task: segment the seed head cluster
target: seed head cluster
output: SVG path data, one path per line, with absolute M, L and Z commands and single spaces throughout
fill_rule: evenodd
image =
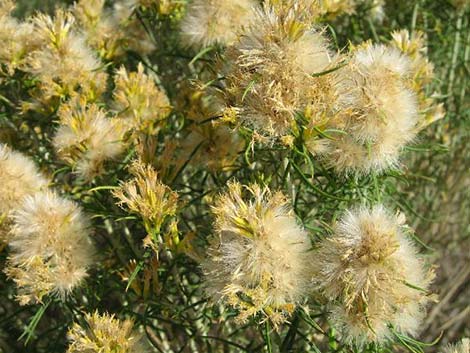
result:
M 37 192 L 47 189 L 49 181 L 38 169 L 32 160 L 24 155 L 13 150 L 5 144 L 0 144 L 0 248 L 9 242 L 11 235 L 10 231 L 11 223 L 10 215 L 21 205 L 25 197 L 32 195 Z
M 74 4 L 72 11 L 80 26 L 83 30 L 88 44 L 93 48 L 98 51 L 101 57 L 105 59 L 114 59 L 122 57 L 126 52 L 126 50 L 132 50 L 143 55 L 147 55 L 155 50 L 155 45 L 151 40 L 148 35 L 139 25 L 138 19 L 132 15 L 137 6 L 138 8 L 139 2 L 134 0 L 121 0 L 114 2 L 113 7 L 105 7 L 105 0 L 80 0 Z
M 136 72 L 128 72 L 123 66 L 117 71 L 115 79 L 115 88 L 113 96 L 114 100 L 114 108 L 120 118 L 122 118 L 127 126 L 132 129 L 143 130 L 151 130 L 155 123 L 165 118 L 170 113 L 171 109 L 169 101 L 165 93 L 157 86 L 152 78 L 144 73 L 144 67 L 140 62 Z
M 468 338 L 463 338 L 462 340 L 454 344 L 450 344 L 446 346 L 443 350 L 444 353 L 469 353 L 470 351 L 470 339 Z
M 106 88 L 107 75 L 102 69 L 102 64 L 99 58 L 87 44 L 86 39 L 75 27 L 75 19 L 69 11 L 58 10 L 54 17 L 44 14 L 37 14 L 32 20 L 35 28 L 35 32 L 40 44 L 39 49 L 29 54 L 25 70 L 39 79 L 41 83 L 38 100 L 45 104 L 55 97 L 62 97 L 79 91 L 91 98 L 100 96 Z
M 0 3 L 0 39 L 3 44 L 0 50 L 0 62 L 5 64 L 8 74 L 13 74 L 16 69 L 20 68 L 24 69 L 26 62 L 28 53 L 36 49 L 39 45 L 39 40 L 34 34 L 34 26 L 30 21 L 24 22 L 20 22 L 10 14 L 15 8 L 15 2 L 11 0 L 2 0 Z
M 18 208 L 21 204 L 26 196 L 30 196 L 39 191 L 47 189 L 49 182 L 47 178 L 40 172 L 34 162 L 26 156 L 18 152 L 13 150 L 8 146 L 0 143 L 0 214 L 6 214 Z
M 384 0 L 76 0 L 73 5 L 22 19 L 13 17 L 14 0 L 0 0 L 0 128 L 19 151 L 34 150 L 35 160 L 0 142 L 0 246 L 6 277 L 15 287 L 18 304 L 48 304 L 53 298 L 60 309 L 69 307 L 68 297 L 85 281 L 96 260 L 92 226 L 96 223 L 96 242 L 109 258 L 100 264 L 99 281 L 74 299 L 85 308 L 103 299 L 98 287 L 112 282 L 117 272 L 127 282 L 126 292 L 113 293 L 103 303 L 118 306 L 139 319 L 152 343 L 164 342 L 162 351 L 198 351 L 199 339 L 219 338 L 198 324 L 214 319 L 206 311 L 196 319 L 191 312 L 207 304 L 204 295 L 221 307 L 221 319 L 233 314 L 239 323 L 271 323 L 276 330 L 289 326 L 279 351 L 293 351 L 305 322 L 323 334 L 329 329 L 331 347 L 338 336 L 341 343 L 364 351 L 380 347 L 395 338 L 417 335 L 432 297 L 429 291 L 434 273 L 415 246 L 404 216 L 377 203 L 360 185 L 373 186 L 370 176 L 400 167 L 400 153 L 416 140 L 419 132 L 445 115 L 432 90 L 434 68 L 427 58 L 426 37 L 422 32 L 395 31 L 382 43 L 367 41 L 336 50 L 330 25 L 358 11 L 369 11 L 371 29 L 384 18 Z M 68 331 L 68 353 L 143 353 L 148 351 L 132 320 L 121 320 L 109 313 L 73 311 L 76 321 Z M 167 327 L 175 327 L 175 338 L 192 336 L 182 349 L 169 349 Z M 469 353 L 468 338 L 446 349 L 444 353 Z M 132 243 L 145 230 L 143 245 L 152 247 L 153 253 Z M 318 310 L 318 328 L 307 309 L 310 304 Z M 389 189 L 374 177 L 376 193 Z M 281 337 L 266 326 L 265 336 Z M 357 199 L 371 206 L 353 207 Z M 344 27 L 357 25 L 346 18 Z M 89 218 L 80 205 L 94 214 Z M 331 229 L 324 221 L 335 220 Z
M 325 142 L 325 157 L 330 165 L 339 172 L 350 172 L 355 171 L 365 173 L 384 170 L 397 165 L 400 149 L 415 138 L 418 121 L 418 102 L 415 93 L 406 87 L 406 81 L 410 79 L 411 61 L 398 50 L 384 45 L 365 44 L 354 51 L 347 66 L 339 70 L 335 84 L 337 97 L 335 104 L 338 116 L 331 120 L 331 125 L 344 133 L 331 140 Z
M 315 79 L 312 75 L 327 70 L 332 64 L 333 59 L 328 47 L 328 42 L 320 30 L 311 29 L 298 18 L 304 7 L 271 7 L 267 5 L 257 11 L 254 18 L 238 41 L 227 48 L 225 60 L 226 93 L 227 106 L 237 111 L 237 121 L 244 125 L 252 128 L 261 135 L 268 137 L 279 137 L 287 134 L 294 125 L 296 113 L 304 111 L 309 107 L 314 107 L 322 104 L 314 93 L 324 82 L 320 79 Z

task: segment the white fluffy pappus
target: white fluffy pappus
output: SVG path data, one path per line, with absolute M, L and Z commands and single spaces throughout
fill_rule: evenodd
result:
M 399 154 L 403 147 L 414 139 L 416 135 L 416 127 L 419 121 L 418 110 L 418 102 L 416 94 L 408 88 L 407 82 L 410 78 L 411 62 L 408 57 L 393 47 L 366 43 L 353 51 L 349 64 L 336 73 L 336 98 L 335 106 L 338 116 L 333 123 L 334 128 L 343 130 L 345 134 L 338 134 L 337 138 L 327 141 L 323 154 L 329 165 L 341 173 L 355 173 L 364 174 L 373 171 L 379 172 L 398 165 Z
M 42 99 L 49 99 L 54 96 L 73 93 L 80 86 L 81 91 L 93 97 L 99 96 L 106 88 L 107 75 L 103 70 L 103 65 L 98 56 L 87 43 L 84 35 L 80 33 L 76 27 L 75 19 L 71 13 L 59 9 L 53 17 L 43 14 L 37 14 L 32 20 L 35 27 L 35 32 L 41 45 L 28 55 L 25 71 L 37 76 L 41 82 L 41 91 Z
M 229 47 L 225 54 L 226 101 L 228 105 L 237 109 L 237 121 L 251 128 L 261 135 L 272 138 L 286 136 L 295 123 L 295 113 L 303 112 L 308 108 L 320 106 L 319 87 L 323 85 L 324 77 L 320 78 L 312 76 L 328 69 L 334 62 L 334 56 L 330 51 L 328 41 L 321 30 L 313 29 L 298 20 L 300 10 L 291 7 L 278 9 L 266 5 L 257 11 L 253 20 L 238 41 Z
M 444 347 L 445 348 L 441 351 L 444 353 L 470 353 L 470 339 L 468 338 L 464 338 L 460 340 L 460 341 L 453 344 L 450 344 Z
M 335 226 L 333 235 L 323 240 L 312 258 L 314 284 L 319 288 L 321 293 L 330 304 L 330 323 L 339 330 L 344 341 L 349 344 L 353 343 L 361 346 L 370 342 L 381 343 L 394 336 L 391 327 L 398 332 L 413 335 L 417 333 L 425 313 L 425 307 L 430 299 L 428 289 L 433 277 L 433 271 L 426 266 L 423 259 L 418 253 L 415 246 L 406 234 L 408 230 L 402 214 L 393 215 L 380 204 L 371 209 L 361 208 L 346 212 Z
M 257 2 L 253 0 L 240 0 L 236 1 L 228 0 L 193 0 L 188 6 L 185 17 L 181 26 L 183 40 L 188 44 L 195 47 L 205 47 L 216 44 L 227 45 L 235 41 L 241 28 L 249 23 L 257 6 Z
M 257 185 L 243 186 L 236 182 L 229 184 L 227 193 L 219 196 L 213 208 L 215 216 L 215 234 L 212 238 L 207 259 L 201 264 L 205 274 L 207 292 L 216 299 L 222 300 L 239 311 L 238 320 L 243 321 L 254 315 L 260 314 L 264 315 L 277 325 L 285 321 L 292 312 L 297 304 L 303 300 L 308 282 L 308 275 L 306 269 L 306 261 L 310 245 L 309 237 L 292 212 L 284 195 L 280 192 L 272 193 L 268 188 Z M 244 190 L 248 197 L 244 198 Z
M 59 110 L 60 125 L 53 139 L 53 144 L 60 158 L 75 167 L 78 174 L 88 180 L 102 173 L 104 164 L 108 160 L 115 159 L 124 152 L 125 148 L 123 137 L 127 129 L 127 125 L 123 123 L 121 119 L 107 117 L 104 111 L 95 104 L 88 105 L 84 102 L 73 100 L 67 104 L 63 104 Z
M 43 175 L 39 171 L 33 160 L 19 152 L 13 150 L 6 145 L 0 143 L 0 214 L 4 213 L 8 213 L 18 207 L 26 196 L 31 195 L 41 190 L 45 190 L 49 183 L 48 179 Z
M 90 223 L 77 204 L 61 197 L 51 191 L 37 193 L 26 198 L 21 206 L 12 215 L 13 225 L 12 229 L 13 237 L 9 244 L 11 249 L 6 272 L 9 277 L 14 280 L 18 288 L 18 299 L 22 305 L 32 302 L 41 302 L 43 295 L 54 294 L 64 296 L 78 286 L 87 275 L 87 270 L 93 263 L 94 248 L 89 238 L 90 230 Z

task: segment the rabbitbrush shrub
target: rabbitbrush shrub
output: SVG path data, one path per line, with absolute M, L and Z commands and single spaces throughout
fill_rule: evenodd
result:
M 427 245 L 429 237 L 414 232 L 415 219 L 430 216 L 416 211 L 423 201 L 406 190 L 422 173 L 421 184 L 433 182 L 433 173 L 419 168 L 419 153 L 445 154 L 451 148 L 439 130 L 456 119 L 469 119 L 465 83 L 458 73 L 469 69 L 469 13 L 466 1 L 443 1 L 327 0 L 84 0 L 43 4 L 43 11 L 28 11 L 23 1 L 0 0 L 0 270 L 0 352 L 136 353 L 145 352 L 280 352 L 369 353 L 441 351 L 435 344 L 447 333 L 433 332 L 432 340 L 423 341 L 428 313 L 438 306 L 440 290 L 434 286 L 437 252 Z M 445 17 L 457 20 L 456 40 L 437 49 L 435 36 L 452 36 Z M 468 353 L 467 338 L 442 351 Z M 432 52 L 451 57 L 448 63 Z

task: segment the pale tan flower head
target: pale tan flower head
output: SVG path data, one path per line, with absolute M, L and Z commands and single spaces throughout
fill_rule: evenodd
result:
M 8 243 L 12 236 L 10 231 L 11 225 L 10 214 L 21 205 L 25 197 L 48 188 L 49 181 L 38 169 L 33 160 L 22 154 L 12 150 L 6 145 L 0 143 L 0 250 Z
M 159 229 L 168 216 L 175 216 L 177 209 L 177 205 L 178 195 L 159 180 L 157 172 L 151 165 L 145 164 L 139 161 L 135 161 L 130 168 L 130 173 L 134 176 L 130 180 L 121 184 L 119 188 L 113 191 L 113 195 L 119 199 L 119 204 L 122 208 L 138 215 L 144 219 L 144 222 L 148 222 L 150 227 Z
M 411 61 L 411 79 L 408 83 L 409 87 L 415 92 L 418 98 L 420 118 L 416 129 L 419 131 L 434 122 L 444 117 L 445 111 L 442 103 L 437 103 L 433 95 L 429 96 L 428 87 L 432 82 L 435 76 L 433 64 L 428 60 L 427 55 L 426 39 L 423 32 L 415 31 L 411 34 L 406 30 L 392 32 L 392 38 L 390 45 L 398 49 L 406 55 Z
M 168 98 L 162 89 L 157 86 L 153 78 L 144 73 L 144 66 L 139 62 L 137 72 L 129 72 L 123 67 L 118 70 L 115 77 L 114 104 L 114 109 L 118 112 L 119 116 L 123 118 L 130 128 L 141 130 L 151 130 L 156 122 L 160 121 L 166 118 L 171 111 L 171 107 Z
M 34 27 L 30 21 L 21 22 L 10 15 L 15 6 L 15 2 L 8 0 L 0 0 L 0 41 L 2 44 L 0 48 L 0 63 L 6 66 L 8 74 L 13 74 L 15 69 L 19 68 L 23 68 L 28 53 L 36 49 L 38 45 L 38 39 L 34 31 Z
M 88 44 L 99 52 L 102 57 L 109 59 L 121 54 L 120 41 L 124 34 L 116 17 L 112 15 L 112 11 L 105 8 L 105 0 L 80 0 L 74 4 L 73 9 L 74 16 L 83 29 Z
M 257 133 L 266 137 L 275 138 L 288 134 L 295 123 L 295 115 L 304 111 L 310 106 L 316 106 L 319 98 L 316 92 L 322 79 L 311 76 L 327 70 L 334 62 L 328 47 L 327 41 L 321 32 L 314 30 L 298 19 L 298 12 L 295 7 L 281 8 L 272 8 L 266 5 L 261 10 L 257 11 L 254 19 L 237 42 L 228 48 L 225 55 L 225 66 L 222 71 L 226 79 L 226 105 L 231 109 L 235 108 L 238 123 L 251 128 Z
M 119 0 L 114 2 L 113 6 L 106 7 L 104 0 L 80 0 L 73 6 L 73 13 L 82 27 L 88 43 L 100 53 L 101 57 L 108 59 L 117 59 L 125 55 L 127 50 L 132 50 L 137 52 L 141 55 L 146 55 L 154 51 L 156 47 L 140 22 L 133 13 L 139 2 L 135 0 Z
M 53 140 L 53 144 L 60 158 L 74 166 L 79 174 L 86 179 L 89 180 L 103 172 L 104 163 L 108 160 L 115 159 L 124 152 L 125 146 L 122 140 L 127 127 L 119 118 L 108 118 L 103 110 L 95 104 L 87 104 L 86 101 L 77 97 L 62 105 L 59 110 L 58 114 L 60 121 L 60 125 Z
M 212 237 L 207 259 L 201 264 L 205 274 L 207 292 L 215 299 L 221 300 L 239 311 L 238 319 L 242 321 L 259 314 L 271 320 L 275 326 L 287 320 L 297 304 L 301 302 L 306 292 L 308 277 L 306 257 L 310 246 L 310 241 L 304 229 L 300 226 L 290 208 L 287 200 L 281 192 L 271 193 L 269 189 L 255 184 L 245 188 L 235 181 L 228 185 L 228 192 L 219 196 L 213 207 L 215 218 L 215 235 Z
M 112 315 L 106 314 L 100 315 L 97 311 L 92 314 L 85 314 L 86 326 L 75 323 L 68 332 L 68 339 L 71 341 L 66 353 L 143 353 L 148 352 L 147 348 L 143 343 L 141 335 L 135 332 L 133 328 L 134 324 L 132 320 L 119 320 Z
M 242 28 L 247 25 L 253 16 L 254 10 L 257 6 L 257 2 L 253 0 L 240 0 L 236 1 L 226 0 L 191 0 L 186 11 L 186 15 L 182 23 L 182 31 L 183 41 L 190 45 L 197 47 L 204 47 L 216 44 L 227 45 L 234 42 Z
M 367 43 L 353 51 L 352 56 L 347 66 L 335 72 L 335 82 L 336 96 L 335 107 L 337 116 L 329 123 L 333 128 L 343 130 L 343 133 L 335 135 L 333 139 L 325 141 L 323 153 L 326 160 L 338 173 L 369 173 L 373 171 L 380 172 L 394 166 L 398 165 L 398 159 L 401 149 L 415 138 L 418 121 L 418 102 L 416 94 L 408 87 L 407 83 L 411 77 L 411 62 L 409 58 L 396 49 L 382 45 L 374 45 Z
M 82 92 L 90 98 L 96 99 L 106 88 L 106 74 L 102 70 L 103 65 L 98 57 L 86 43 L 85 37 L 76 30 L 75 19 L 71 13 L 58 10 L 54 17 L 39 13 L 33 19 L 35 30 L 41 42 L 41 47 L 29 55 L 26 70 L 39 78 L 41 82 L 39 99 L 46 101 L 55 96 L 63 96 L 78 91 Z
M 22 203 L 25 197 L 47 188 L 49 181 L 45 176 L 41 174 L 32 159 L 18 152 L 14 151 L 5 144 L 0 144 L 0 214 L 7 214 L 19 207 Z
M 450 344 L 446 346 L 443 350 L 443 353 L 470 353 L 470 339 L 468 338 L 463 338 L 458 342 L 454 344 Z
M 11 249 L 6 273 L 16 284 L 18 288 L 18 299 L 21 304 L 41 302 L 45 295 L 56 294 L 63 297 L 71 292 L 74 288 L 80 284 L 87 275 L 87 270 L 93 262 L 94 248 L 89 239 L 89 220 L 75 203 L 60 197 L 52 191 L 38 192 L 26 198 L 21 206 L 12 214 L 13 226 L 12 231 L 13 237 L 9 244 Z
M 362 208 L 346 212 L 335 227 L 333 235 L 323 240 L 312 256 L 313 270 L 313 281 L 330 304 L 330 320 L 332 325 L 339 330 L 345 342 L 361 345 L 374 341 L 380 343 L 393 337 L 389 324 L 393 326 L 396 331 L 415 336 L 425 314 L 425 306 L 430 299 L 427 291 L 433 276 L 432 271 L 426 268 L 413 243 L 406 235 L 407 230 L 403 214 L 393 215 L 379 204 L 371 209 Z

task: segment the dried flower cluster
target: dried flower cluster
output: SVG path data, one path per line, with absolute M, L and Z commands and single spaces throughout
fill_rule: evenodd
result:
M 265 142 L 281 141 L 290 146 L 294 136 L 298 134 L 299 124 L 306 122 L 304 137 L 309 150 L 340 174 L 380 172 L 398 166 L 399 153 L 408 144 L 414 141 L 417 133 L 432 122 L 443 117 L 443 108 L 426 95 L 426 88 L 432 78 L 432 66 L 424 55 L 424 42 L 419 33 L 412 37 L 405 31 L 393 33 L 393 40 L 387 45 L 379 45 L 366 42 L 351 49 L 349 53 L 334 53 L 330 48 L 321 26 L 315 24 L 326 10 L 314 2 L 289 2 L 267 1 L 264 5 L 243 28 L 238 39 L 227 47 L 219 64 L 224 86 L 222 97 L 226 103 L 222 113 L 225 121 L 232 123 L 237 127 L 247 127 L 253 130 L 253 138 Z
M 407 237 L 404 216 L 400 214 L 394 216 L 381 206 L 377 206 L 370 210 L 365 208 L 347 212 L 336 226 L 334 234 L 321 242 L 313 257 L 314 281 L 331 305 L 330 318 L 334 326 L 340 329 L 346 342 L 362 345 L 371 341 L 381 342 L 392 337 L 391 327 L 398 332 L 415 335 L 425 314 L 425 306 L 429 300 L 427 292 L 433 273 L 426 269 L 413 244 Z
M 130 173 L 134 176 L 129 181 L 122 183 L 120 187 L 113 192 L 114 196 L 119 199 L 119 205 L 125 209 L 142 217 L 147 226 L 147 230 L 150 228 L 159 231 L 166 218 L 175 215 L 177 208 L 177 202 L 178 198 L 177 194 L 159 180 L 157 171 L 151 165 L 145 164 L 139 161 L 135 161 L 130 168 Z
M 463 338 L 461 341 L 454 344 L 451 344 L 447 345 L 443 351 L 445 353 L 469 353 L 470 351 L 470 339 L 468 338 Z
M 341 129 L 344 133 L 330 140 L 323 141 L 323 153 L 329 164 L 340 172 L 356 171 L 366 173 L 373 171 L 380 171 L 396 165 L 399 153 L 402 147 L 413 139 L 416 134 L 416 127 L 418 123 L 418 108 L 417 99 L 413 91 L 406 87 L 405 82 L 409 78 L 411 61 L 398 50 L 382 45 L 365 44 L 354 51 L 348 65 L 339 70 L 336 85 L 337 99 L 335 103 L 337 115 L 329 124 L 337 129 Z
M 5 144 L 0 144 L 0 186 L 1 190 L 0 195 L 0 213 L 7 214 L 20 206 L 26 196 L 30 196 L 39 191 L 44 190 L 48 187 L 49 182 L 45 176 L 41 174 L 32 160 L 24 155 L 13 150 Z
M 36 48 L 39 44 L 34 34 L 34 27 L 32 23 L 28 22 L 21 22 L 10 15 L 16 5 L 13 0 L 2 0 L 0 3 L 0 39 L 3 44 L 0 50 L 0 62 L 5 65 L 9 74 L 13 74 L 15 69 L 20 68 L 24 68 L 28 52 Z
M 103 110 L 93 103 L 87 105 L 85 100 L 81 99 L 73 99 L 66 104 L 61 105 L 58 114 L 60 120 L 60 124 L 53 141 L 54 146 L 60 158 L 70 164 L 75 166 L 77 172 L 89 180 L 102 173 L 103 167 L 106 160 L 114 159 L 123 153 L 125 146 L 123 142 L 123 136 L 126 131 L 126 125 L 119 118 L 108 118 Z
M 252 128 L 261 135 L 268 137 L 276 137 L 286 135 L 294 127 L 296 114 L 317 108 L 325 103 L 322 100 L 324 91 L 321 87 L 325 84 L 323 79 L 312 76 L 332 67 L 334 60 L 328 48 L 328 43 L 321 31 L 309 28 L 302 20 L 303 7 L 272 7 L 265 5 L 261 10 L 257 11 L 255 17 L 238 41 L 226 49 L 226 64 L 223 71 L 226 81 L 226 100 L 229 108 L 228 112 L 236 111 L 236 121 Z
M 32 19 L 35 29 L 34 34 L 37 38 L 40 45 L 38 49 L 29 54 L 25 70 L 40 80 L 40 85 L 37 91 L 39 101 L 46 106 L 54 97 L 64 97 L 75 92 L 81 92 L 92 99 L 101 95 L 105 91 L 107 75 L 102 69 L 102 64 L 95 52 L 87 45 L 84 36 L 74 27 L 75 19 L 70 12 L 58 10 L 53 18 L 44 14 L 38 14 Z
M 112 315 L 106 314 L 100 315 L 97 311 L 92 314 L 85 314 L 86 326 L 81 326 L 76 322 L 68 332 L 68 337 L 71 342 L 66 353 L 144 353 L 148 351 L 142 342 L 140 335 L 133 330 L 134 322 L 130 320 L 120 321 Z
M 132 16 L 134 10 L 140 3 L 136 0 L 123 0 L 115 2 L 113 7 L 107 8 L 104 0 L 80 0 L 73 6 L 73 13 L 84 30 L 88 44 L 99 52 L 101 57 L 107 59 L 111 59 L 123 56 L 127 50 L 133 50 L 144 55 L 148 55 L 155 50 L 155 46 L 145 31 L 138 24 L 138 19 Z
M 393 33 L 395 45 L 377 45 L 366 43 L 353 49 L 347 65 L 333 74 L 333 83 L 336 97 L 333 107 L 334 116 L 325 125 L 336 132 L 331 139 L 313 139 L 308 142 L 311 152 L 318 155 L 339 173 L 358 173 L 365 174 L 384 171 L 392 167 L 397 167 L 400 152 L 408 143 L 413 142 L 418 132 L 430 123 L 443 117 L 443 109 L 441 105 L 435 105 L 433 99 L 426 97 L 424 89 L 432 78 L 432 67 L 422 55 L 422 43 L 419 37 L 411 42 L 406 32 Z
M 22 304 L 33 302 L 41 302 L 45 295 L 57 293 L 62 296 L 66 295 L 86 277 L 86 270 L 92 263 L 93 247 L 88 237 L 89 229 L 88 221 L 76 204 L 60 197 L 47 189 L 49 182 L 37 169 L 33 161 L 5 145 L 0 145 L 0 212 L 1 216 L 0 229 L 1 241 L 8 244 L 10 251 L 6 273 L 18 286 L 18 301 Z
M 411 34 L 406 30 L 392 32 L 392 38 L 390 45 L 397 48 L 408 57 L 411 62 L 410 73 L 411 80 L 407 81 L 407 86 L 414 91 L 418 98 L 418 106 L 419 114 L 423 117 L 419 118 L 418 129 L 419 130 L 444 117 L 445 113 L 442 103 L 437 103 L 435 97 L 427 95 L 427 86 L 432 82 L 435 77 L 434 72 L 434 66 L 429 61 L 426 55 L 427 49 L 425 45 L 425 39 L 422 32 L 416 31 Z
M 136 72 L 128 72 L 123 66 L 117 71 L 115 79 L 114 102 L 113 101 L 114 108 L 129 128 L 151 131 L 155 123 L 167 117 L 171 110 L 170 104 L 166 95 L 162 90 L 157 87 L 154 80 L 149 76 L 145 74 L 143 65 L 140 62 Z
M 8 242 L 11 237 L 10 231 L 11 221 L 9 217 L 13 211 L 20 207 L 25 197 L 32 195 L 39 191 L 47 189 L 49 182 L 46 177 L 39 172 L 34 162 L 22 154 L 12 150 L 6 145 L 0 143 L 0 245 L 1 247 Z
M 208 253 L 209 257 L 202 265 L 206 276 L 208 293 L 239 310 L 238 320 L 245 321 L 250 317 L 258 314 L 266 315 L 276 326 L 285 321 L 295 308 L 303 299 L 308 281 L 307 259 L 310 242 L 306 233 L 298 223 L 294 215 L 289 209 L 285 196 L 279 192 L 271 194 L 270 189 L 254 184 L 246 188 L 235 182 L 230 184 L 228 192 L 218 197 L 213 207 L 215 218 L 215 232 Z M 249 195 L 244 199 L 244 190 Z

